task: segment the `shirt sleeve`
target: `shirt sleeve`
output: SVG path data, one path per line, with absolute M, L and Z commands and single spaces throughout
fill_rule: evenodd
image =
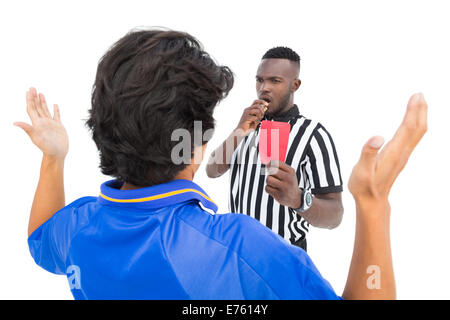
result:
M 337 192 L 342 192 L 343 188 L 340 167 L 336 149 L 332 138 L 328 131 L 319 123 L 312 134 L 310 141 L 306 149 L 305 160 L 301 162 L 301 173 L 302 171 L 306 179 L 300 179 L 300 187 L 304 188 L 309 187 L 311 188 L 313 194 L 321 194 Z
M 31 234 L 28 239 L 28 244 L 31 255 L 37 264 L 47 271 L 57 274 L 66 274 L 66 260 L 70 245 L 70 242 L 74 234 L 80 227 L 86 223 L 87 217 L 83 214 L 78 214 L 79 208 L 88 202 L 95 201 L 95 197 L 85 197 L 77 200 L 57 212 L 48 220 L 44 223 Z

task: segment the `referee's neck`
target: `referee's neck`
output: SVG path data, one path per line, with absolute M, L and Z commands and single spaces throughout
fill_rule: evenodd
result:
M 278 121 L 284 121 L 286 122 L 290 120 L 288 119 L 294 116 L 298 113 L 298 111 L 292 110 L 296 105 L 293 103 L 291 104 L 289 104 L 289 106 L 280 111 L 275 114 L 266 114 L 266 116 L 265 118 L 270 120 L 274 120 L 278 119 Z

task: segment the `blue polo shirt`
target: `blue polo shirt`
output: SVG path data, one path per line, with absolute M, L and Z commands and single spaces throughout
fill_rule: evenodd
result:
M 251 217 L 240 214 L 216 214 L 217 206 L 199 186 L 188 180 L 177 180 L 154 186 L 133 190 L 120 190 L 121 184 L 114 180 L 102 184 L 100 196 L 80 198 L 59 211 L 32 233 L 28 240 L 30 252 L 36 263 L 49 272 L 66 275 L 72 292 L 75 299 L 339 299 L 330 285 L 320 274 L 307 254 L 302 249 L 288 244 L 280 237 Z

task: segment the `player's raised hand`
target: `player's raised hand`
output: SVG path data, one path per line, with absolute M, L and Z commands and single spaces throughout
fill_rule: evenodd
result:
M 412 152 L 427 130 L 427 111 L 428 107 L 422 93 L 412 95 L 408 103 L 407 108 L 403 121 L 393 137 L 384 147 L 380 152 L 378 152 L 384 142 L 381 137 L 373 137 L 364 145 L 360 159 L 353 169 L 348 185 L 350 191 L 354 197 L 357 203 L 371 205 L 377 203 L 382 204 L 387 202 L 390 190 L 395 180 L 406 164 Z
M 58 105 L 54 104 L 54 113 L 52 118 L 44 96 L 42 93 L 37 93 L 35 88 L 31 88 L 26 94 L 27 112 L 31 121 L 31 125 L 23 122 L 16 122 L 13 124 L 23 129 L 28 135 L 32 141 L 44 154 L 46 156 L 54 157 L 60 159 L 64 159 L 68 151 L 69 146 L 68 135 L 61 121 L 59 109 Z

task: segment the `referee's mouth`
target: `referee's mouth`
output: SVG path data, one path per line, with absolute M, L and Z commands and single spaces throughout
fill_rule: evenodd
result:
M 269 104 L 270 104 L 272 100 L 272 98 L 268 96 L 261 96 L 258 98 L 265 101 Z

